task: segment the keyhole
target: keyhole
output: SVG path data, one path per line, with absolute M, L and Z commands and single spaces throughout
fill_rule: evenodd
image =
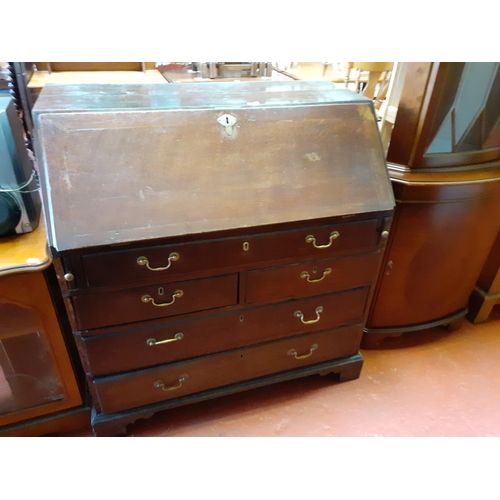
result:
M 229 126 L 229 120 L 227 116 L 226 118 L 226 122 Z
M 317 273 L 317 267 L 316 266 L 312 268 L 314 269 L 312 270 L 313 274 Z
M 158 295 L 160 295 L 160 296 L 164 294 L 164 289 L 163 287 L 159 287 L 158 290 Z

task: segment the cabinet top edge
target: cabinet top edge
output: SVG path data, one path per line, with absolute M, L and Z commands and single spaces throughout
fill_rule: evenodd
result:
M 46 85 L 41 92 L 33 109 L 33 114 L 38 115 L 47 113 L 70 112 L 133 110 L 155 110 L 217 108 L 245 108 L 340 104 L 371 104 L 371 100 L 345 88 L 337 88 L 334 83 L 322 81 L 260 82 L 219 82 L 159 85 L 155 84 L 112 84 Z

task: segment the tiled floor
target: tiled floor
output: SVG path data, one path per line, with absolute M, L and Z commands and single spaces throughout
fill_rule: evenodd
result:
M 318 376 L 279 384 L 159 413 L 148 420 L 139 421 L 129 427 L 129 436 L 237 436 L 261 437 L 291 436 L 500 436 L 500 309 L 498 305 L 490 317 L 490 321 L 481 325 L 473 325 L 465 320 L 460 330 L 451 333 L 437 328 L 388 340 L 384 349 L 362 351 L 365 361 L 360 379 L 340 384 Z M 91 432 L 74 435 L 90 436 Z

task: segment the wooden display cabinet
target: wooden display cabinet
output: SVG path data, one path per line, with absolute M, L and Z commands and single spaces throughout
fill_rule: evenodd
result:
M 59 412 L 82 407 L 82 398 L 58 319 L 48 283 L 51 261 L 48 252 L 43 221 L 33 233 L 0 239 L 0 435 L 28 435 L 60 431 L 71 419 L 62 426 L 41 417 L 56 414 L 68 417 Z M 81 428 L 88 416 L 88 410 L 73 412 Z M 36 424 L 37 431 L 26 425 L 19 429 L 14 425 L 26 422 Z
M 389 174 L 396 198 L 396 211 L 381 276 L 368 320 L 363 343 L 363 348 L 376 347 L 384 338 L 440 325 L 455 329 L 468 312 L 468 301 L 487 259 L 499 261 L 492 249 L 500 227 L 500 63 L 409 63 L 398 112 L 387 156 Z M 495 280 L 484 278 L 485 287 L 492 285 Z

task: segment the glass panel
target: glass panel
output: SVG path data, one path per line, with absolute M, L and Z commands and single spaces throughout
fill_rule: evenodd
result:
M 470 62 L 465 64 L 454 102 L 427 150 L 425 154 L 446 153 L 480 150 L 493 147 L 498 147 L 499 140 L 494 136 L 498 134 L 498 126 L 500 115 L 500 105 L 498 101 L 498 96 L 500 89 L 500 62 Z
M 50 354 L 45 336 L 42 332 L 42 326 L 37 315 L 33 310 L 17 305 L 6 303 L 0 303 L 0 416 L 26 409 L 65 399 L 63 386 L 59 378 Z

